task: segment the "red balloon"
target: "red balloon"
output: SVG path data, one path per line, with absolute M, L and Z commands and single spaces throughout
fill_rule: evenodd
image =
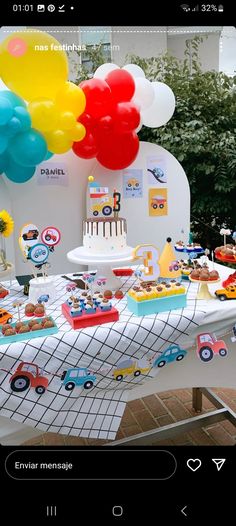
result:
M 74 153 L 79 157 L 86 159 L 90 159 L 95 157 L 98 153 L 97 141 L 92 133 L 88 131 L 86 134 L 85 138 L 81 141 L 77 142 L 74 142 L 72 148 Z
M 101 134 L 98 140 L 98 148 L 99 152 L 97 158 L 101 165 L 107 168 L 112 170 L 116 170 L 123 169 L 129 166 L 135 159 L 138 153 L 139 149 L 139 140 L 137 134 L 134 132 L 128 132 L 130 133 L 118 134 L 119 133 Z
M 77 121 L 81 123 L 85 126 L 87 132 L 88 128 L 89 129 L 91 130 L 95 128 L 96 122 L 95 124 L 95 119 L 90 115 L 88 113 L 84 113 L 79 117 L 78 117 Z
M 105 132 L 105 133 L 112 132 L 114 126 L 113 119 L 110 115 L 106 115 L 106 116 L 100 118 L 98 122 L 98 126 L 99 130 L 100 133 Z
M 86 97 L 86 105 L 85 112 L 89 114 L 94 118 L 98 118 L 109 113 L 109 110 L 112 103 L 111 92 L 110 88 L 106 82 L 101 79 L 93 78 L 86 81 L 81 82 L 79 86 L 83 91 Z
M 130 102 L 117 103 L 113 116 L 115 123 L 114 128 L 116 133 L 122 133 L 129 132 L 135 130 L 139 126 L 140 120 L 140 114 L 138 109 L 136 105 Z
M 117 69 L 110 72 L 105 79 L 106 82 L 109 86 L 111 90 L 113 100 L 116 102 L 123 102 L 130 101 L 134 95 L 135 89 L 135 84 L 133 78 L 127 70 Z

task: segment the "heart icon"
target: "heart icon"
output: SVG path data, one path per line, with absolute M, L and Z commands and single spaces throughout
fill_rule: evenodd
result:
M 196 458 L 196 459 L 189 458 L 191 459 L 188 459 L 187 464 L 188 468 L 192 470 L 194 472 L 198 470 L 201 466 L 202 463 L 200 459 Z

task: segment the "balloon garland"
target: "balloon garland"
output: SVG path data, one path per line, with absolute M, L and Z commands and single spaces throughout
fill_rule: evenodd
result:
M 121 68 L 115 64 L 108 63 L 100 66 L 95 72 L 92 79 L 81 82 L 79 86 L 68 80 L 68 62 L 66 54 L 60 47 L 59 41 L 45 32 L 29 30 L 10 34 L 0 45 L 0 75 L 8 90 L 0 91 L 0 173 L 4 173 L 12 181 L 18 183 L 26 182 L 34 175 L 37 165 L 57 154 L 62 154 L 72 149 L 75 155 L 84 159 L 96 158 L 102 166 L 112 170 L 127 168 L 135 159 L 139 150 L 139 139 L 137 134 L 143 125 L 150 127 L 157 127 L 166 124 L 173 114 L 175 107 L 175 99 L 172 90 L 163 83 L 149 81 L 140 67 L 135 64 L 129 64 Z

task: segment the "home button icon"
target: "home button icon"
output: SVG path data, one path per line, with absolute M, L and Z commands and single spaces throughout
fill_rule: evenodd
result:
M 117 506 L 113 506 L 112 511 L 113 516 L 117 517 L 121 517 L 123 514 L 123 507 L 119 505 L 115 505 Z

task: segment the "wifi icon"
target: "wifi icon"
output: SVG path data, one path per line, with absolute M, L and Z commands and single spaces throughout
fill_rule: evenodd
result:
M 191 10 L 189 5 L 187 4 L 182 4 L 180 7 L 186 12 L 190 11 Z

